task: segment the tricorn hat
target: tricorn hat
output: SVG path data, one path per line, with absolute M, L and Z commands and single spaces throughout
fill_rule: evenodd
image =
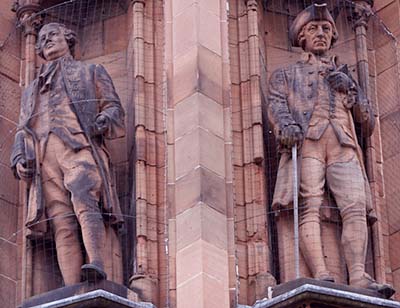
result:
M 331 23 L 333 27 L 333 31 L 332 44 L 337 41 L 338 37 L 338 33 L 335 24 L 335 22 L 327 7 L 327 3 L 317 4 L 316 3 L 309 6 L 298 14 L 291 26 L 289 32 L 290 41 L 294 47 L 301 47 L 299 43 L 298 36 L 303 27 L 310 21 L 320 21 L 325 20 Z

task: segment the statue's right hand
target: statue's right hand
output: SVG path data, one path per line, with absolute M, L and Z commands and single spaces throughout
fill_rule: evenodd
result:
M 23 159 L 21 159 L 16 165 L 16 170 L 19 177 L 21 179 L 25 181 L 30 181 L 33 177 L 34 173 L 34 169 L 32 168 L 28 168 L 26 165 L 26 161 Z
M 300 145 L 303 139 L 303 134 L 302 130 L 300 126 L 295 124 L 291 124 L 283 128 L 283 129 L 279 138 L 279 142 L 284 146 L 290 148 L 295 144 Z

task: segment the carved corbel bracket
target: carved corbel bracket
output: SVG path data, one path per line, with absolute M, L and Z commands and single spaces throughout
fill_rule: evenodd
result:
M 43 17 L 39 14 L 37 14 L 41 9 L 40 5 L 36 4 L 27 4 L 22 6 L 18 6 L 16 13 L 18 19 L 23 28 L 24 34 L 25 36 L 30 35 L 37 35 L 39 27 L 40 27 L 43 21 Z
M 257 11 L 258 5 L 257 0 L 247 0 L 246 2 L 248 12 L 249 11 L 254 10 L 252 11 Z
M 349 16 L 354 24 L 354 28 L 356 28 L 360 26 L 364 26 L 366 29 L 370 17 L 373 13 L 372 8 L 374 0 L 369 0 L 363 1 L 365 0 L 361 1 L 353 1 L 348 7 L 349 12 Z
M 146 3 L 146 1 L 144 0 L 131 0 L 132 5 L 136 4 L 137 3 L 142 3 L 143 5 L 143 7 Z

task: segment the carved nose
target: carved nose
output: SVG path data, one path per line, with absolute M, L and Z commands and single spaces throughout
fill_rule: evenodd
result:
M 322 27 L 318 27 L 317 34 L 317 36 L 323 36 L 324 32 L 323 33 Z

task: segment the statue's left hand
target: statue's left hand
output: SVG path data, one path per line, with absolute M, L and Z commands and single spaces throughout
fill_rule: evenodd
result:
M 331 88 L 339 92 L 344 93 L 348 93 L 349 90 L 353 87 L 354 87 L 354 84 L 350 77 L 345 74 L 345 73 L 338 71 L 334 71 L 327 76 L 327 80 Z
M 109 118 L 106 116 L 101 114 L 99 115 L 98 115 L 95 121 L 94 130 L 95 128 L 95 135 L 100 135 L 104 134 L 107 130 L 109 125 Z

